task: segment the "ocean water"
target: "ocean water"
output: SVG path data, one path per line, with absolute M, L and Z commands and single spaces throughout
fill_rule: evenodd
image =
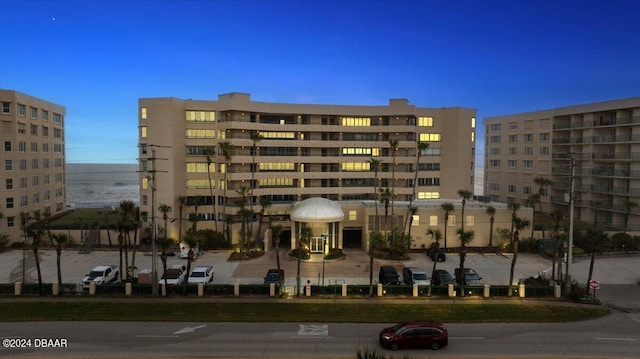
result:
M 125 200 L 130 200 L 137 204 L 139 201 L 139 180 L 137 171 L 138 169 L 138 164 L 82 164 L 68 163 L 66 166 L 66 183 L 67 201 L 68 205 L 78 208 L 85 207 L 95 208 L 104 207 L 117 207 L 119 203 Z

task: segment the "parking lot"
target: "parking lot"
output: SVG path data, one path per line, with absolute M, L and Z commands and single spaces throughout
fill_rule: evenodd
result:
M 320 255 L 302 263 L 300 271 L 303 283 L 323 284 L 369 284 L 369 256 L 360 249 L 345 250 L 343 258 L 323 262 Z M 259 258 L 243 261 L 228 261 L 229 251 L 218 252 L 204 252 L 192 265 L 214 265 L 213 283 L 224 284 L 253 284 L 262 283 L 267 269 L 276 267 L 275 251 L 271 251 Z M 596 259 L 593 278 L 600 281 L 601 285 L 618 285 L 637 284 L 640 280 L 640 260 L 635 256 L 600 257 Z M 62 281 L 66 283 L 76 283 L 96 265 L 119 264 L 119 254 L 117 250 L 98 250 L 88 254 L 80 254 L 76 251 L 68 250 L 62 253 L 61 259 Z M 37 282 L 37 274 L 32 251 L 10 250 L 0 254 L 0 282 L 7 283 L 22 281 L 33 283 Z M 507 285 L 512 255 L 480 254 L 469 254 L 466 259 L 465 266 L 476 270 L 483 278 L 483 283 L 495 285 Z M 514 281 L 536 275 L 542 271 L 551 271 L 551 261 L 536 255 L 526 254 L 519 254 L 515 270 Z M 374 260 L 374 280 L 377 280 L 378 269 L 382 265 L 393 265 L 400 274 L 403 266 L 423 267 L 429 274 L 433 263 L 424 253 L 411 253 L 411 258 L 406 261 Z M 51 283 L 57 281 L 56 253 L 52 250 L 39 251 L 43 282 Z M 575 258 L 571 271 L 574 279 L 582 283 L 586 283 L 589 267 L 589 257 Z M 281 267 L 285 270 L 285 277 L 288 281 L 296 277 L 297 267 L 297 259 L 288 257 L 286 251 L 280 250 Z M 135 263 L 138 271 L 151 268 L 151 256 L 149 252 L 137 252 Z M 455 268 L 459 266 L 459 257 L 455 254 L 448 254 L 446 262 L 439 262 L 436 267 L 449 271 L 452 275 Z M 168 258 L 168 264 L 186 264 L 186 260 L 176 256 Z M 162 263 L 158 257 L 159 275 L 162 271 Z M 133 253 L 129 252 L 130 260 Z M 25 259 L 23 267 L 23 254 Z

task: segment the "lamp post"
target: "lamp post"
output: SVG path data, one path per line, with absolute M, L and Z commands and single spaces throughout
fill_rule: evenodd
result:
M 22 236 L 23 240 L 22 247 L 23 251 L 22 270 L 22 280 L 23 286 L 25 282 L 26 262 L 26 242 L 27 236 L 25 235 Z
M 571 290 L 571 277 L 570 273 L 572 258 L 573 236 L 574 198 L 574 180 L 575 164 L 575 160 L 573 156 L 571 156 L 570 169 L 570 179 L 569 202 L 569 228 L 568 239 L 567 258 L 565 278 L 565 295 L 568 296 Z
M 325 278 L 325 264 L 326 252 L 327 240 L 327 236 L 326 234 L 322 234 L 321 236 L 323 241 L 322 256 L 323 261 L 322 262 L 322 285 L 324 288 Z

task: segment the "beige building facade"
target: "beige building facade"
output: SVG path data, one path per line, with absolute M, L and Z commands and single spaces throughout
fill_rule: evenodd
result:
M 569 194 L 573 183 L 574 219 L 592 223 L 596 220 L 596 212 L 598 222 L 619 230 L 640 231 L 640 138 L 640 97 L 565 107 L 540 111 L 485 118 L 485 155 L 484 194 L 494 201 L 525 203 L 531 194 L 540 193 L 540 188 L 534 181 L 535 177 L 551 180 L 552 184 L 542 189 L 541 202 L 543 211 L 548 213 L 558 210 L 569 213 Z
M 65 178 L 65 148 L 64 131 L 65 107 L 47 101 L 11 90 L 0 90 L 0 120 L 1 124 L 0 135 L 2 143 L 0 181 L 0 205 L 2 216 L 0 223 L 0 234 L 8 234 L 11 241 L 21 241 L 21 212 L 33 215 L 34 211 L 52 215 L 62 212 L 66 209 Z
M 424 108 L 413 105 L 404 99 L 394 99 L 384 106 L 330 105 L 273 103 L 252 101 L 249 94 L 231 93 L 218 96 L 218 100 L 196 100 L 172 98 L 139 98 L 139 120 L 140 210 L 148 224 L 154 214 L 160 228 L 164 227 L 163 216 L 156 211 L 162 203 L 171 207 L 167 220 L 167 234 L 176 240 L 191 224 L 188 219 L 198 217 L 197 228 L 209 228 L 223 232 L 226 218 L 236 216 L 243 201 L 245 209 L 258 213 L 251 229 L 262 240 L 268 225 L 257 225 L 259 213 L 283 225 L 287 236 L 296 231 L 289 217 L 296 203 L 312 198 L 321 197 L 337 202 L 345 211 L 345 219 L 331 231 L 340 232 L 335 245 L 366 248 L 369 216 L 375 218 L 376 189 L 396 194 L 390 201 L 393 206 L 407 210 L 409 201 L 419 202 L 438 201 L 448 198 L 458 198 L 458 189 L 473 192 L 474 171 L 476 110 L 466 108 Z M 240 227 L 236 222 L 231 229 L 233 244 L 240 241 Z M 427 143 L 428 147 L 418 155 L 419 143 Z M 384 217 L 384 207 L 379 203 L 379 216 Z M 377 172 L 371 164 L 377 160 L 379 164 Z M 350 217 L 350 210 L 357 211 L 356 217 Z M 291 242 L 295 248 L 294 233 Z M 400 213 L 395 218 L 400 223 Z

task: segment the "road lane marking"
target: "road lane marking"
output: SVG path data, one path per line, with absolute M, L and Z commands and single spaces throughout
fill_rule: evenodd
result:
M 144 338 L 178 338 L 178 336 L 176 335 L 135 335 L 135 337 Z
M 484 337 L 449 337 L 449 340 L 483 340 L 486 338 Z
M 638 339 L 630 338 L 621 338 L 603 337 L 594 338 L 594 339 L 598 340 L 602 340 L 619 341 L 635 341 Z
M 200 329 L 206 327 L 206 325 L 199 325 L 201 326 L 191 327 L 186 327 L 177 331 L 173 333 L 174 335 L 179 334 L 189 333 L 193 332 L 198 329 Z

